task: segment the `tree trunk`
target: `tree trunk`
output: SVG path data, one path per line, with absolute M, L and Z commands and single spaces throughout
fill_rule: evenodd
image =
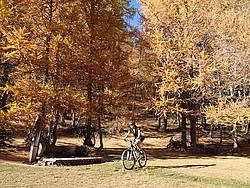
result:
M 76 125 L 75 120 L 75 114 L 76 113 L 72 112 L 72 118 L 71 125 L 74 129 Z
M 183 127 L 182 126 L 182 121 L 181 118 L 183 118 L 179 116 L 183 116 L 177 113 L 176 116 L 176 118 L 179 128 Z
M 186 130 L 186 114 L 184 113 L 182 113 L 182 122 L 181 120 L 182 133 L 181 148 L 182 151 L 185 151 L 187 146 L 187 140 L 186 135 L 187 137 Z
M 157 130 L 159 130 L 161 126 L 161 117 L 158 117 L 158 123 Z
M 94 44 L 95 36 L 94 26 L 95 6 L 96 2 L 95 1 L 91 1 L 90 8 L 90 23 L 89 21 L 90 33 L 91 36 L 90 41 L 90 60 L 89 58 L 90 66 L 88 71 L 89 71 L 87 88 L 88 104 L 88 112 L 86 121 L 86 138 L 85 136 L 84 144 L 88 146 L 92 146 L 91 139 L 91 134 L 92 116 L 92 106 L 93 84 L 92 77 L 93 75 L 92 66 L 94 58 L 94 52 L 95 48 L 93 42 Z
M 29 162 L 31 163 L 35 161 L 38 154 L 38 149 L 40 141 L 41 134 L 42 128 L 42 117 L 37 116 L 39 117 L 36 118 L 35 125 L 35 134 L 33 139 L 34 139 L 31 146 L 30 151 Z
M 103 148 L 103 136 L 101 126 L 101 119 L 99 115 L 98 120 L 98 130 L 100 141 L 100 145 L 99 150 L 100 152 Z
M 197 152 L 197 137 L 196 130 L 197 132 L 196 121 L 196 117 L 191 115 L 190 118 L 190 130 L 191 142 L 192 152 L 195 153 Z
M 53 137 L 51 145 L 55 145 L 57 140 L 57 129 L 59 122 L 59 118 L 60 118 L 58 110 L 56 110 L 56 114 L 53 128 L 52 135 L 52 139 Z
M 245 130 L 245 133 L 243 134 L 248 134 L 250 129 L 250 121 L 249 121 Z
M 43 80 L 43 86 L 46 86 L 48 83 L 49 75 L 49 71 L 48 67 L 49 61 L 50 52 L 51 44 L 50 45 L 51 41 L 52 33 L 51 31 L 46 35 L 45 46 L 45 61 L 47 64 L 46 63 L 44 67 Z M 47 15 L 48 13 L 48 19 L 49 25 L 47 27 L 51 27 L 53 16 L 53 8 L 54 10 L 53 4 L 53 0 L 50 0 L 46 2 L 48 5 L 48 10 Z M 41 111 L 42 117 L 45 121 L 46 113 L 46 106 L 45 102 L 42 102 L 41 105 Z M 51 28 L 47 28 L 49 29 Z
M 84 139 L 84 145 L 90 146 L 94 145 L 91 143 L 91 129 L 92 119 L 90 114 L 87 118 L 86 127 L 86 135 Z
M 206 130 L 207 128 L 206 117 L 201 116 L 201 123 L 203 130 Z
M 233 152 L 236 153 L 238 152 L 238 141 L 237 130 L 237 126 L 238 125 L 234 124 L 233 129 Z
M 0 67 L 2 71 L 0 77 L 0 87 L 6 87 L 6 84 L 9 80 L 9 75 L 11 71 L 9 70 L 11 70 L 11 66 L 7 63 L 2 63 L 0 66 L 2 67 Z M 0 101 L 0 108 L 5 111 L 6 110 L 7 110 L 5 106 L 7 105 L 8 95 L 6 91 L 1 91 L 0 96 L 1 96 Z
M 212 123 L 210 126 L 210 130 L 209 134 L 210 138 L 213 138 L 213 131 L 214 127 Z
M 220 145 L 222 145 L 223 141 L 223 129 L 222 125 L 219 126 L 220 130 Z
M 164 132 L 166 133 L 167 132 L 168 122 L 167 116 L 164 116 Z

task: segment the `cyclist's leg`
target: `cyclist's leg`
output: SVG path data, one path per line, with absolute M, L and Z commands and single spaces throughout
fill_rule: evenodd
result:
M 142 141 L 139 139 L 137 139 L 134 144 L 135 144 L 136 147 L 139 151 L 142 150 L 141 145 Z

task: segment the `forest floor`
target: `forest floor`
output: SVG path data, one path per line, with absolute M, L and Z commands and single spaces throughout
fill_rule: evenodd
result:
M 145 139 L 143 147 L 147 153 L 148 161 L 146 167 L 142 168 L 137 167 L 133 170 L 129 171 L 123 169 L 119 160 L 122 152 L 129 145 L 123 139 L 126 132 L 115 135 L 104 136 L 104 148 L 101 152 L 97 152 L 94 148 L 91 148 L 90 156 L 101 156 L 116 160 L 99 164 L 72 166 L 41 166 L 28 164 L 29 148 L 24 145 L 24 134 L 17 134 L 10 147 L 0 147 L 0 187 L 250 187 L 250 143 L 242 142 L 239 153 L 234 155 L 230 153 L 224 153 L 216 155 L 212 154 L 192 154 L 190 151 L 182 152 L 178 150 L 170 151 L 167 147 L 171 137 L 177 134 L 173 130 L 166 133 L 156 130 L 154 126 L 148 125 L 144 122 L 141 126 Z M 58 138 L 57 145 L 82 145 L 82 138 L 76 138 L 67 134 L 61 130 L 61 134 Z

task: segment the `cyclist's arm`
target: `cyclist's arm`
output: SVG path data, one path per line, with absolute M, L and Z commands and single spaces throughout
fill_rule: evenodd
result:
M 129 128 L 128 132 L 125 137 L 124 139 L 125 141 L 130 133 L 130 129 Z
M 139 139 L 141 135 L 140 129 L 138 129 L 138 135 L 136 139 Z

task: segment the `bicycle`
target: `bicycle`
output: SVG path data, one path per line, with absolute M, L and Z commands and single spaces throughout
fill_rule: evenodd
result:
M 144 150 L 139 151 L 135 146 L 134 144 L 134 140 L 123 140 L 126 142 L 130 142 L 130 146 L 125 150 L 123 152 L 121 158 L 122 165 L 126 170 L 130 170 L 133 169 L 136 163 L 136 161 L 138 162 L 140 167 L 145 167 L 147 162 L 147 158 L 146 153 Z

